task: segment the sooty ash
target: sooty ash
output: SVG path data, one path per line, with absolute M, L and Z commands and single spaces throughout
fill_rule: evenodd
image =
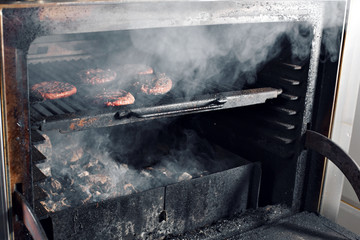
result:
M 219 151 L 219 147 L 212 145 L 207 141 L 198 136 L 195 131 L 188 129 L 180 130 L 161 121 L 139 125 L 124 127 L 118 127 L 110 129 L 102 129 L 66 134 L 59 134 L 55 132 L 50 132 L 43 136 L 47 139 L 44 144 L 38 145 L 38 149 L 44 153 L 48 160 L 43 164 L 38 166 L 49 178 L 41 185 L 49 197 L 40 203 L 51 213 L 65 208 L 131 194 L 174 183 L 199 177 L 235 166 L 234 160 L 230 158 L 226 161 L 222 161 L 221 166 L 215 163 L 216 155 Z M 173 136 L 177 136 L 176 140 Z

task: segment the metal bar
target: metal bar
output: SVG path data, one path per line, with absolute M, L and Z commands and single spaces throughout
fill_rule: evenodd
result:
M 32 144 L 37 144 L 41 143 L 45 141 L 45 139 L 39 132 L 35 130 L 31 130 L 31 140 Z
M 125 107 L 110 108 L 105 110 L 95 112 L 93 111 L 82 112 L 50 117 L 40 123 L 40 129 L 44 131 L 47 130 L 57 129 L 63 132 L 77 131 L 86 129 L 118 125 L 166 117 L 180 116 L 193 113 L 197 113 L 225 109 L 240 107 L 264 103 L 266 100 L 276 98 L 282 91 L 278 89 L 270 88 L 259 88 L 240 91 L 226 92 L 218 94 L 203 95 L 189 101 L 182 99 L 176 100 L 171 103 L 156 106 L 137 108 L 132 109 Z
M 39 164 L 38 163 L 44 162 L 45 159 L 46 161 L 46 157 L 38 150 L 33 146 L 32 145 L 31 151 L 32 155 L 32 159 L 33 163 Z
M 349 181 L 353 188 L 360 202 L 360 168 L 354 160 L 343 150 L 339 146 L 329 139 L 322 135 L 316 132 L 308 130 L 306 133 L 305 147 L 306 147 L 319 153 L 327 158 L 333 162 L 341 171 Z
M 269 88 L 258 88 L 260 89 L 255 89 L 239 91 L 226 92 L 219 94 L 215 94 L 204 96 L 199 97 L 190 101 L 180 101 L 175 103 L 159 106 L 148 108 L 142 108 L 134 110 L 131 110 L 131 112 L 136 114 L 136 116 L 141 117 L 147 117 L 164 116 L 175 115 L 187 112 L 199 112 L 232 108 L 238 107 L 258 104 L 263 103 L 268 99 L 272 98 L 276 98 L 282 91 L 277 89 Z
M 33 166 L 33 182 L 38 182 L 43 180 L 47 178 L 41 171 L 37 166 Z
M 3 128 L 3 112 L 1 108 L 0 117 L 0 170 L 0 239 L 8 239 L 10 235 L 9 230 L 8 208 L 7 197 L 8 189 L 6 176 L 5 159 L 4 155 Z
M 14 201 L 13 205 L 15 206 L 14 210 L 15 210 L 17 215 L 21 217 L 26 227 L 29 231 L 34 240 L 46 240 L 48 239 L 42 226 L 36 217 L 29 204 L 21 193 L 20 193 L 16 191 L 14 193 Z

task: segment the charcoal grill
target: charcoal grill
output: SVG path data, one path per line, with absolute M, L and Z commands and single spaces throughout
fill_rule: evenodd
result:
M 284 227 L 288 236 L 354 239 L 358 237 L 316 214 L 321 196 L 323 158 L 315 152 L 331 158 L 341 169 L 359 193 L 359 169 L 345 153 L 315 132 L 329 135 L 331 106 L 337 78 L 338 62 L 329 62 L 322 39 L 326 31 L 336 32 L 328 40 L 337 44 L 340 53 L 346 2 L 278 1 L 200 1 L 181 2 L 173 1 L 95 2 L 75 3 L 26 3 L 2 5 L 1 29 L 2 53 L 2 182 L 6 191 L 0 193 L 2 215 L 1 226 L 4 238 L 11 236 L 21 239 L 31 236 L 36 239 L 77 239 L 81 238 L 116 239 L 246 239 L 256 232 L 260 240 L 268 236 L 282 236 Z M 46 188 L 48 179 L 60 180 L 55 173 L 84 161 L 93 161 L 81 157 L 64 159 L 58 155 L 53 158 L 39 147 L 51 139 L 54 150 L 57 144 L 73 151 L 71 143 L 86 150 L 90 148 L 79 141 L 60 141 L 56 139 L 75 139 L 76 134 L 83 132 L 107 132 L 114 143 L 123 143 L 124 136 L 134 142 L 117 151 L 113 146 L 110 156 L 113 160 L 152 177 L 151 181 L 162 183 L 146 189 L 131 185 L 137 191 L 97 199 L 93 191 L 85 201 L 77 201 L 52 209 L 43 201 L 61 193 L 58 186 Z M 248 65 L 251 61 L 241 62 L 241 53 L 232 51 L 209 59 L 208 75 L 203 76 L 200 68 L 188 74 L 170 68 L 178 64 L 183 71 L 192 65 L 174 61 L 157 52 L 145 52 L 158 45 L 140 50 L 143 44 L 130 39 L 131 35 L 159 36 L 167 30 L 178 33 L 178 38 L 186 40 L 186 33 L 204 32 L 225 45 L 238 39 L 231 32 L 238 31 L 248 39 L 253 39 L 250 29 L 268 29 L 282 29 L 270 49 L 242 50 L 256 56 L 267 50 L 266 60 L 256 63 L 253 68 L 239 71 L 238 67 Z M 120 56 L 126 52 L 130 63 L 149 60 L 155 72 L 164 72 L 173 79 L 174 86 L 169 93 L 157 96 L 147 96 L 135 93 L 135 103 L 127 106 L 106 107 L 93 104 L 87 99 L 92 92 L 78 82 L 78 72 L 86 68 L 97 66 L 105 68 L 128 63 Z M 206 156 L 204 166 L 217 170 L 199 172 L 193 176 L 185 171 L 181 179 L 171 182 L 163 181 L 169 169 L 157 171 L 154 159 L 166 156 L 183 146 L 178 141 L 186 130 L 197 135 L 198 142 L 192 142 L 198 149 L 188 160 L 195 161 L 195 156 Z M 52 100 L 41 99 L 31 94 L 31 86 L 42 81 L 55 80 L 63 81 L 64 77 L 78 88 L 78 93 L 67 98 Z M 326 26 L 326 14 L 333 9 L 338 9 L 341 25 Z M 49 173 L 47 164 L 61 160 L 64 167 L 57 165 Z M 211 72 L 214 63 L 223 63 L 224 67 L 221 71 Z M 88 169 L 72 179 L 94 174 Z M 219 168 L 213 167 L 210 162 L 220 166 L 226 163 L 231 158 L 232 164 Z M 154 130 L 148 138 L 139 129 Z M 188 57 L 196 63 L 197 57 L 190 52 Z M 97 138 L 89 137 L 90 145 L 97 142 Z M 229 36 L 218 36 L 229 28 Z M 137 133 L 144 139 L 135 141 Z M 131 145 L 138 147 L 127 152 Z M 203 149 L 199 142 L 208 144 Z M 69 180 L 69 189 L 75 183 Z

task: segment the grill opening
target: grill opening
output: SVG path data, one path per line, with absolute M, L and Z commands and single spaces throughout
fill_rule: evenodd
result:
M 245 106 L 263 103 L 268 99 L 276 98 L 280 93 L 283 98 L 296 100 L 297 96 L 286 93 L 281 94 L 283 85 L 257 84 L 257 73 L 264 67 L 265 63 L 276 57 L 289 59 L 281 63 L 284 68 L 301 70 L 309 57 L 312 35 L 303 29 L 311 28 L 305 23 L 261 23 L 254 24 L 221 25 L 209 26 L 132 30 L 86 34 L 62 35 L 42 37 L 34 41 L 30 47 L 28 58 L 29 62 L 28 69 L 30 88 L 45 81 L 66 82 L 76 87 L 77 91 L 73 96 L 53 100 L 45 99 L 34 91 L 30 91 L 31 119 L 33 126 L 43 130 L 58 129 L 65 132 L 96 127 L 103 127 L 124 124 L 156 118 Z M 117 107 L 105 106 L 95 98 L 101 93 L 120 89 L 130 92 L 135 98 L 134 104 Z M 172 88 L 164 94 L 145 94 L 139 87 L 147 78 L 151 79 L 163 73 L 172 80 Z M 116 75 L 115 80 L 107 83 L 91 85 L 83 83 L 81 75 L 86 71 L 99 70 L 109 70 Z M 140 65 L 151 68 L 154 74 L 130 74 L 129 66 Z M 305 37 L 292 45 L 293 34 Z M 294 27 L 302 33 L 287 32 L 287 28 Z M 258 38 L 267 38 L 259 44 Z M 97 80 L 108 79 L 110 76 L 101 77 Z M 284 81 L 297 81 L 284 77 Z M 49 50 L 44 54 L 44 46 Z M 295 54 L 289 54 L 293 50 Z
M 212 223 L 223 218 L 231 218 L 260 206 L 257 214 L 262 214 L 269 205 L 281 210 L 270 213 L 280 217 L 289 214 L 294 203 L 294 197 L 301 187 L 296 182 L 297 163 L 300 151 L 300 141 L 308 79 L 312 36 L 309 24 L 301 23 L 274 23 L 225 25 L 139 30 L 99 33 L 49 36 L 36 39 L 29 48 L 28 63 L 28 75 L 30 88 L 45 81 L 56 81 L 70 83 L 77 88 L 77 93 L 69 97 L 52 100 L 43 98 L 30 89 L 30 114 L 32 130 L 32 151 L 35 209 L 51 238 L 57 239 L 77 237 L 141 238 L 162 237 L 169 234 L 180 234 Z M 153 69 L 153 75 L 165 73 L 172 81 L 172 89 L 166 93 L 158 95 L 145 95 L 133 86 L 145 76 L 132 75 L 122 72 L 125 64 L 143 64 Z M 97 93 L 120 88 L 133 94 L 135 102 L 126 106 L 108 107 L 93 101 Z M 88 69 L 113 69 L 117 76 L 115 81 L 94 86 L 82 83 L 79 72 Z M 285 31 L 290 25 L 299 31 L 296 48 L 292 34 Z M 190 40 L 189 36 L 203 37 L 206 45 Z M 259 46 L 253 40 L 262 36 L 269 39 Z M 251 30 L 255 26 L 262 30 L 253 36 Z

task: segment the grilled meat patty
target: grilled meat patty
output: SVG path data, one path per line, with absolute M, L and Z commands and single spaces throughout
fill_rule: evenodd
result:
M 106 83 L 111 82 L 116 78 L 116 72 L 109 69 L 105 70 L 100 68 L 95 68 L 97 69 L 87 69 L 80 72 L 79 71 L 79 76 L 81 80 L 81 82 L 85 84 L 94 85 Z
M 68 97 L 75 94 L 77 91 L 76 87 L 71 84 L 63 82 L 53 81 L 52 82 L 48 81 L 43 81 L 45 82 L 38 83 L 32 86 L 31 89 L 32 92 L 35 96 L 40 97 L 40 96 L 44 98 L 45 99 L 56 99 Z
M 140 92 L 150 95 L 159 95 L 164 94 L 171 90 L 172 86 L 172 81 L 169 77 L 164 74 L 166 73 L 163 73 L 159 74 L 145 77 L 141 77 L 134 85 L 135 87 L 139 89 Z
M 134 96 L 130 93 L 123 90 L 116 90 L 118 91 L 110 90 L 94 95 L 93 100 L 94 98 L 94 103 L 101 105 L 112 106 L 119 106 L 133 104 L 135 100 Z

